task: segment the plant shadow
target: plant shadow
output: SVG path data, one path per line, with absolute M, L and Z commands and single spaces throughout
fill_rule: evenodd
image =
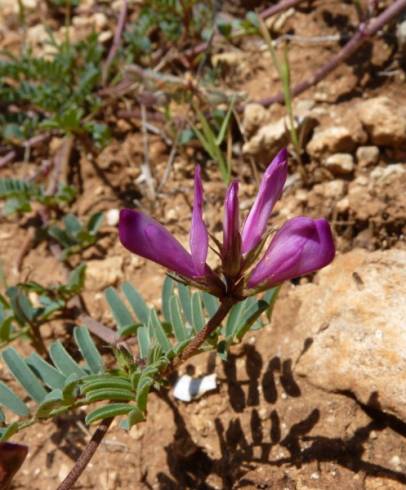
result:
M 361 472 L 367 476 L 383 477 L 406 485 L 406 475 L 401 472 L 363 460 L 366 453 L 365 444 L 373 431 L 377 432 L 389 427 L 405 438 L 406 424 L 381 412 L 377 400 L 371 399 L 372 404 L 362 408 L 371 419 L 367 424 L 356 428 L 351 435 L 342 438 L 313 435 L 321 419 L 321 410 L 317 406 L 309 408 L 303 417 L 286 429 L 286 423 L 275 406 L 279 396 L 283 400 L 302 397 L 302 390 L 292 371 L 292 360 L 273 357 L 265 367 L 259 352 L 251 345 L 246 345 L 240 355 L 231 354 L 223 364 L 229 404 L 236 416 L 226 423 L 217 416 L 214 421 L 214 428 L 220 450 L 220 457 L 212 458 L 201 445 L 195 442 L 177 405 L 163 390 L 159 395 L 172 411 L 176 428 L 173 440 L 165 449 L 167 456 L 168 473 L 161 471 L 157 476 L 160 490 L 190 489 L 213 490 L 218 486 L 212 486 L 206 481 L 211 474 L 221 480 L 221 487 L 225 490 L 239 487 L 257 488 L 255 483 L 245 476 L 259 464 L 271 467 L 292 467 L 301 468 L 313 462 L 332 462 L 355 473 Z M 239 381 L 237 375 L 237 360 L 242 357 L 245 361 L 246 379 Z M 265 418 L 260 408 L 260 394 L 264 399 L 269 409 Z M 242 420 L 248 415 L 249 424 Z M 281 449 L 285 455 L 280 457 Z

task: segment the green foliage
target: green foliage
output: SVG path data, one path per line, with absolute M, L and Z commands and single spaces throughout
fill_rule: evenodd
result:
M 205 116 L 199 109 L 195 109 L 200 125 L 200 130 L 197 126 L 193 126 L 194 131 L 204 149 L 217 164 L 218 166 L 224 182 L 228 185 L 231 175 L 230 162 L 227 161 L 227 158 L 222 151 L 221 146 L 224 141 L 229 129 L 234 103 L 234 98 L 231 102 L 227 112 L 223 116 L 222 122 L 217 134 L 215 134 L 215 130 Z
M 108 135 L 108 128 L 103 124 L 95 121 L 93 116 L 101 109 L 101 100 L 97 93 L 100 81 L 103 49 L 94 33 L 85 40 L 74 45 L 67 40 L 59 44 L 50 36 L 49 43 L 56 51 L 51 59 L 35 56 L 29 51 L 24 52 L 18 60 L 10 55 L 10 60 L 0 60 L 0 98 L 6 109 L 0 116 L 0 136 L 7 142 L 14 142 L 29 137 L 36 130 L 55 129 L 65 133 L 90 134 L 96 143 L 104 144 Z
M 24 359 L 10 346 L 1 353 L 4 363 L 31 402 L 27 403 L 5 384 L 0 382 L 0 412 L 5 415 L 3 408 L 12 412 L 20 418 L 7 426 L 4 416 L 0 426 L 0 439 L 5 440 L 19 430 L 39 420 L 46 419 L 80 407 L 87 406 L 86 422 L 90 424 L 109 417 L 123 416 L 121 426 L 126 429 L 145 419 L 149 391 L 166 383 L 163 373 L 173 359 L 178 356 L 219 307 L 218 299 L 206 293 L 191 291 L 189 287 L 175 283 L 173 279 L 167 277 L 162 288 L 162 318 L 156 309 L 147 305 L 135 288 L 129 283 L 123 284 L 119 291 L 111 287 L 105 291 L 107 301 L 117 325 L 121 341 L 114 350 L 116 361 L 111 368 L 106 369 L 101 356 L 86 327 L 75 327 L 74 338 L 77 348 L 70 354 L 58 340 L 49 346 L 48 361 L 34 353 Z M 264 326 L 260 316 L 265 312 L 271 313 L 278 289 L 269 290 L 259 301 L 251 297 L 234 306 L 225 324 L 208 338 L 201 350 L 216 349 L 224 359 L 231 344 L 240 341 L 247 331 Z M 138 357 L 125 345 L 125 337 L 132 335 L 136 338 L 138 345 Z M 28 310 L 23 313 L 32 318 L 33 314 Z M 80 355 L 83 360 L 78 362 Z
M 129 26 L 125 35 L 126 48 L 129 52 L 132 60 L 137 60 L 140 56 L 151 53 L 154 47 L 154 39 L 158 33 L 157 45 L 168 44 L 184 39 L 189 43 L 194 40 L 197 41 L 209 35 L 209 29 L 212 16 L 210 3 L 196 0 L 144 0 L 140 13 L 135 23 Z
M 85 275 L 86 264 L 81 264 L 70 273 L 67 283 L 63 284 L 46 287 L 36 282 L 26 282 L 7 288 L 5 296 L 0 295 L 0 343 L 7 343 L 22 335 L 27 335 L 32 338 L 38 335 L 37 329 L 44 323 L 49 321 L 57 315 L 61 315 L 67 307 L 69 301 L 83 290 Z M 35 306 L 30 298 L 31 293 L 35 293 L 36 297 Z
M 75 196 L 75 190 L 70 186 L 63 184 L 60 185 L 56 193 L 51 195 L 47 193 L 44 187 L 29 181 L 5 178 L 0 179 L 0 199 L 4 199 L 3 214 L 8 215 L 16 212 L 23 213 L 32 211 L 32 202 L 41 204 L 49 208 L 57 208 L 72 201 Z
M 98 238 L 98 232 L 103 220 L 103 212 L 99 212 L 90 216 L 85 226 L 82 224 L 77 217 L 72 214 L 68 214 L 63 217 L 63 228 L 56 225 L 52 225 L 48 227 L 48 235 L 55 239 L 62 247 L 62 254 L 61 259 L 65 260 L 70 256 L 83 250 L 95 244 Z

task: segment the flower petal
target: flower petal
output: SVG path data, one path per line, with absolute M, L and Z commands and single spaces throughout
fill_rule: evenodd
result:
M 276 202 L 281 196 L 288 172 L 287 161 L 287 149 L 282 149 L 273 160 L 264 173 L 257 196 L 244 224 L 242 232 L 242 253 L 245 255 L 259 244 L 266 227 L 273 208 Z
M 197 277 L 194 264 L 192 257 L 186 250 L 170 233 L 166 228 L 153 219 L 136 210 L 126 209 L 120 210 L 119 229 L 119 238 L 124 247 L 136 254 L 153 261 L 177 273 L 190 278 Z
M 205 224 L 203 220 L 203 188 L 201 178 L 201 167 L 196 165 L 194 181 L 194 199 L 190 237 L 190 246 L 192 258 L 197 275 L 202 276 L 205 274 L 208 251 L 208 232 Z
M 248 283 L 248 287 L 252 288 L 265 284 L 271 287 L 286 280 L 310 273 L 327 265 L 333 260 L 335 253 L 335 248 L 330 227 L 325 219 L 315 220 L 304 217 L 297 217 L 286 222 L 273 238 L 267 251 L 262 259 L 251 273 Z
M 238 181 L 234 180 L 228 188 L 227 193 L 225 198 L 224 209 L 223 234 L 223 255 L 226 256 L 232 254 L 232 249 L 240 239 L 239 238 L 239 209 L 238 188 L 239 186 Z

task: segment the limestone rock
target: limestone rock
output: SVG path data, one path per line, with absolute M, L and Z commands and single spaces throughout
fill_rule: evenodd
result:
M 113 257 L 108 257 L 102 260 L 91 260 L 87 262 L 86 275 L 86 279 L 85 284 L 87 289 L 94 291 L 100 291 L 109 286 L 116 285 L 123 277 L 123 257 L 119 256 L 111 256 Z
M 270 162 L 271 160 L 282 147 L 287 145 L 289 141 L 289 123 L 288 118 L 283 118 L 277 121 L 269 123 L 261 127 L 254 137 L 249 140 L 243 147 L 243 154 L 256 157 L 266 162 Z M 298 128 L 298 123 L 296 123 L 296 128 Z
M 308 349 L 300 355 L 296 368 L 297 373 L 306 377 L 311 384 L 327 391 L 337 392 L 350 391 L 364 404 L 370 404 L 406 421 L 406 304 L 404 300 L 406 293 L 406 251 L 393 249 L 387 251 L 370 253 L 356 250 L 337 258 L 332 265 L 319 273 L 319 284 L 310 284 L 302 286 L 295 291 L 301 302 L 294 333 L 296 341 L 312 338 L 312 342 L 307 341 Z
M 354 159 L 352 155 L 347 153 L 335 153 L 337 154 L 330 155 L 323 163 L 325 167 L 333 173 L 333 175 L 340 175 L 349 174 L 353 172 L 354 168 Z
M 366 129 L 370 137 L 372 143 L 376 145 L 382 145 L 391 147 L 395 147 L 406 142 L 406 110 L 386 96 L 382 96 L 370 99 L 361 102 L 357 107 L 357 112 L 361 122 Z
M 268 121 L 269 115 L 268 111 L 261 105 L 253 103 L 246 105 L 244 111 L 242 124 L 245 136 L 249 138 L 251 136 L 262 126 Z
M 376 146 L 360 146 L 356 152 L 356 156 L 358 164 L 363 167 L 371 166 L 377 164 L 379 160 L 379 148 Z
M 219 68 L 228 75 L 232 75 L 243 76 L 248 73 L 250 69 L 246 60 L 243 52 L 237 51 L 231 51 L 229 52 L 225 52 L 213 55 L 212 58 L 212 62 L 213 66 Z
M 360 176 L 355 179 L 349 184 L 348 193 L 348 198 L 353 215 L 358 219 L 363 220 L 367 220 L 371 217 L 386 214 L 391 217 L 392 220 L 403 219 L 406 214 L 406 195 L 404 191 L 406 187 L 406 169 L 404 165 L 400 164 L 395 164 L 384 167 L 377 167 L 370 173 L 369 177 L 365 176 Z
M 335 153 L 345 153 L 352 152 L 356 146 L 356 142 L 352 133 L 347 127 L 341 126 L 334 126 L 316 131 L 313 137 L 307 146 L 307 150 L 311 157 L 318 159 L 323 156 Z

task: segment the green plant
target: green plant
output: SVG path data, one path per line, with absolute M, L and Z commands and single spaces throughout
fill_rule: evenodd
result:
M 221 147 L 230 129 L 230 125 L 235 99 L 232 100 L 227 111 L 223 116 L 222 122 L 217 134 L 215 134 L 215 130 L 206 117 L 196 106 L 195 111 L 199 122 L 200 128 L 193 124 L 193 130 L 204 149 L 217 164 L 219 168 L 222 178 L 225 184 L 228 184 L 231 176 L 231 162 L 223 152 Z
M 182 352 L 192 339 L 203 327 L 209 317 L 214 315 L 219 305 L 218 299 L 204 292 L 191 292 L 190 288 L 178 283 L 168 277 L 162 286 L 162 317 L 156 309 L 149 307 L 135 288 L 129 283 L 123 284 L 121 291 L 111 288 L 106 289 L 105 296 L 117 325 L 117 331 L 120 342 L 111 346 L 116 360 L 113 367 L 106 368 L 101 355 L 91 338 L 86 327 L 75 327 L 74 340 L 84 362 L 76 362 L 59 341 L 51 344 L 48 351 L 50 361 L 46 361 L 35 352 L 24 359 L 12 346 L 1 352 L 4 362 L 24 392 L 33 401 L 29 406 L 4 383 L 0 381 L 0 405 L 18 416 L 20 420 L 6 424 L 4 411 L 0 409 L 0 417 L 3 422 L 0 431 L 0 440 L 7 440 L 18 431 L 34 423 L 87 405 L 86 422 L 90 424 L 108 417 L 124 416 L 121 425 L 126 429 L 145 419 L 149 392 L 167 384 L 165 373 L 172 361 Z M 276 287 L 257 302 L 253 297 L 233 307 L 227 320 L 219 332 L 211 335 L 203 346 L 203 350 L 218 347 L 219 354 L 224 358 L 230 345 L 241 340 L 247 331 L 264 327 L 260 317 L 265 311 L 270 316 L 277 293 Z M 125 343 L 125 339 L 131 336 L 137 337 L 138 351 L 136 357 Z
M 5 108 L 0 116 L 0 135 L 5 142 L 12 142 L 31 137 L 35 132 L 52 129 L 64 134 L 71 133 L 79 135 L 89 134 L 97 144 L 103 145 L 110 134 L 106 125 L 97 120 L 97 115 L 102 106 L 102 101 L 97 92 L 101 78 L 101 69 L 103 49 L 94 33 L 85 40 L 75 44 L 67 40 L 59 43 L 50 35 L 49 44 L 55 52 L 50 59 L 35 56 L 31 51 L 26 49 L 18 59 L 8 53 L 8 60 L 0 61 L 0 97 Z
M 143 55 L 151 53 L 155 44 L 169 44 L 175 42 L 189 43 L 194 40 L 198 40 L 209 35 L 210 20 L 212 16 L 211 12 L 212 8 L 209 3 L 196 0 L 145 0 L 138 17 L 135 23 L 129 26 L 124 36 L 126 56 L 132 61 L 137 60 Z
M 287 45 L 284 43 L 283 56 L 283 60 L 279 59 L 269 33 L 263 21 L 259 20 L 259 30 L 265 40 L 272 57 L 273 63 L 277 70 L 282 86 L 282 91 L 284 96 L 284 100 L 289 122 L 288 127 L 291 141 L 295 150 L 298 160 L 303 178 L 305 174 L 303 165 L 301 161 L 301 157 L 302 151 L 296 125 L 292 104 L 291 77 Z
M 61 259 L 65 260 L 70 256 L 83 250 L 95 244 L 98 238 L 98 232 L 103 220 L 103 212 L 99 212 L 90 216 L 85 226 L 84 226 L 74 214 L 67 214 L 62 218 L 63 228 L 56 225 L 50 225 L 47 229 L 48 235 L 57 241 L 62 247 Z
M 16 212 L 23 213 L 32 211 L 32 204 L 37 203 L 43 205 L 47 208 L 52 209 L 57 209 L 66 204 L 69 204 L 74 198 L 76 193 L 73 187 L 64 184 L 60 184 L 55 194 L 48 194 L 44 187 L 33 182 L 22 180 L 4 178 L 0 180 L 0 199 L 6 200 L 2 209 L 4 215 L 8 215 Z
M 7 288 L 4 296 L 0 294 L 0 344 L 4 345 L 22 336 L 27 336 L 39 352 L 43 354 L 46 350 L 40 331 L 42 325 L 62 315 L 67 310 L 69 301 L 81 292 L 84 282 L 86 265 L 81 264 L 70 273 L 66 284 L 62 284 L 46 287 L 36 282 L 29 281 Z M 33 301 L 33 293 L 35 297 L 35 305 Z

